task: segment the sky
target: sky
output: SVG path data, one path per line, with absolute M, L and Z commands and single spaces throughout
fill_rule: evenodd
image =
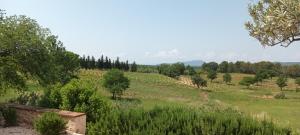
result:
M 288 62 L 296 62 L 300 61 L 300 43 L 293 43 L 289 48 L 277 47 L 262 47 L 257 40 L 249 36 L 248 31 L 244 28 L 244 23 L 250 19 L 247 9 L 250 0 L 142 0 L 37 0 L 0 0 L 0 9 L 6 10 L 7 15 L 25 15 L 34 19 L 42 26 L 51 30 L 52 34 L 57 35 L 67 49 L 81 55 L 92 55 L 99 58 L 103 54 L 113 58 L 120 57 L 121 60 L 135 61 L 140 64 L 155 64 L 167 62 L 168 63 L 182 61 L 199 60 L 220 62 L 225 60 L 228 61 L 234 61 L 241 60 L 253 62 L 261 61 Z

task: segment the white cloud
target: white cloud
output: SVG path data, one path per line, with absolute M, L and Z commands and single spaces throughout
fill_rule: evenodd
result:
M 183 58 L 183 56 L 181 52 L 177 49 L 172 49 L 170 50 L 164 51 L 160 51 L 153 53 L 149 52 L 145 52 L 145 56 L 148 57 L 155 58 L 170 59 L 176 59 L 180 58 L 179 59 Z

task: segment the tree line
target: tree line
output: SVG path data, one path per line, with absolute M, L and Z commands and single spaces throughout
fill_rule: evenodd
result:
M 272 76 L 276 76 L 284 74 L 285 75 L 293 78 L 300 77 L 300 65 L 283 65 L 279 63 L 276 63 L 265 61 L 253 63 L 241 61 L 234 62 L 236 63 L 224 61 L 219 64 L 215 62 L 204 63 L 201 68 L 205 71 L 207 71 L 211 70 L 223 73 L 239 73 L 252 74 L 256 74 L 263 71 L 265 72 L 269 72 Z
M 131 64 L 129 64 L 128 60 L 126 61 L 120 61 L 119 56 L 116 60 L 112 60 L 110 57 L 109 59 L 106 55 L 104 58 L 103 54 L 100 58 L 96 59 L 95 58 L 94 56 L 84 56 L 80 57 L 80 64 L 81 68 L 88 69 L 100 69 L 102 70 L 107 69 L 111 69 L 115 68 L 120 70 L 127 71 L 136 72 L 138 67 L 136 63 L 134 62 Z

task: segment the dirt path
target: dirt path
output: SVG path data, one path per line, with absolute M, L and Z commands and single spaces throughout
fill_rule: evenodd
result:
M 3 135 L 37 135 L 37 133 L 32 129 L 30 129 L 22 127 L 9 127 L 7 128 L 0 128 L 0 134 Z

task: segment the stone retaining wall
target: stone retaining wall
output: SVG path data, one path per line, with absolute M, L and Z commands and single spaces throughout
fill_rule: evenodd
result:
M 34 120 L 42 114 L 46 112 L 55 112 L 61 116 L 61 117 L 67 121 L 67 133 L 70 134 L 85 134 L 86 126 L 86 115 L 83 113 L 74 112 L 66 111 L 55 109 L 51 109 L 35 107 L 27 106 L 23 105 L 11 104 L 7 104 L 8 107 L 16 109 L 17 115 L 17 121 L 19 126 L 33 128 L 33 124 Z

